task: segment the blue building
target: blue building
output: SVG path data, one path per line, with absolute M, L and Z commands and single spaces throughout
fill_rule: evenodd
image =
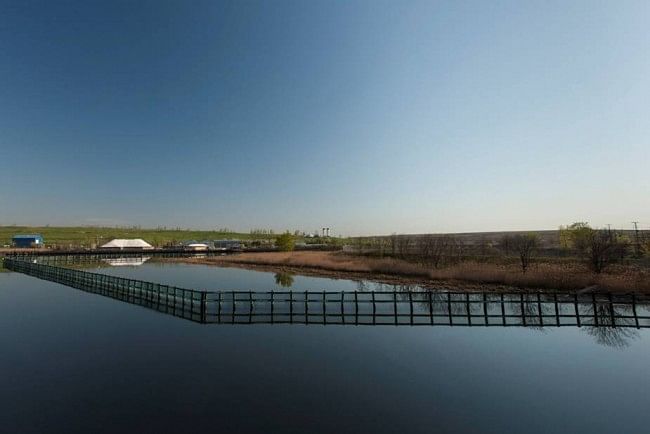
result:
M 21 248 L 43 247 L 44 243 L 42 236 L 38 234 L 32 234 L 30 235 L 14 235 L 12 239 L 12 244 L 13 242 L 14 247 Z

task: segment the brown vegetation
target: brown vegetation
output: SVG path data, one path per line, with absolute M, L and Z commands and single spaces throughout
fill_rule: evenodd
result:
M 584 265 L 577 263 L 536 262 L 528 266 L 526 273 L 521 273 L 521 265 L 510 263 L 491 263 L 463 262 L 440 268 L 434 268 L 429 265 L 390 258 L 372 258 L 335 252 L 275 252 L 271 253 L 246 253 L 238 255 L 190 259 L 180 259 L 186 262 L 231 266 L 262 267 L 320 274 L 328 276 L 346 277 L 340 273 L 353 274 L 347 277 L 360 277 L 381 280 L 387 276 L 408 278 L 410 282 L 415 282 L 428 286 L 442 282 L 453 283 L 459 286 L 466 283 L 536 289 L 578 290 L 596 286 L 599 290 L 650 292 L 650 270 L 626 266 L 612 267 L 609 273 L 596 274 L 588 270 Z

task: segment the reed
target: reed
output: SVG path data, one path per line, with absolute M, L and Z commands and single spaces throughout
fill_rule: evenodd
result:
M 326 272 L 367 274 L 370 279 L 381 276 L 398 276 L 417 279 L 425 284 L 435 281 L 497 285 L 532 289 L 579 290 L 590 287 L 617 292 L 650 292 L 650 270 L 628 266 L 612 267 L 609 273 L 597 274 L 592 273 L 579 263 L 564 263 L 538 262 L 531 264 L 526 273 L 522 273 L 521 268 L 513 263 L 489 263 L 468 261 L 442 268 L 436 268 L 399 259 L 385 258 L 381 259 L 361 256 L 349 255 L 339 252 L 273 252 L 271 253 L 246 253 L 238 255 L 184 260 L 190 262 L 220 265 L 236 264 L 244 266 L 260 266 L 312 270 L 320 270 Z

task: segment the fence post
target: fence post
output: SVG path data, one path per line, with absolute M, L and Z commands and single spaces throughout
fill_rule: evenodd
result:
M 206 306 L 207 308 L 206 299 L 206 293 L 207 292 L 203 291 L 199 294 L 201 294 L 201 306 L 200 310 L 201 314 L 201 322 L 204 323 L 206 322 Z

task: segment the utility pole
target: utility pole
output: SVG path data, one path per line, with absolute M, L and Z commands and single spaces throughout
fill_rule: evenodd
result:
M 612 242 L 612 241 L 611 224 L 607 224 L 608 228 L 608 235 L 610 243 Z
M 640 222 L 634 221 L 633 222 L 635 234 L 635 253 L 638 258 L 640 255 L 640 242 L 639 238 L 638 223 Z

